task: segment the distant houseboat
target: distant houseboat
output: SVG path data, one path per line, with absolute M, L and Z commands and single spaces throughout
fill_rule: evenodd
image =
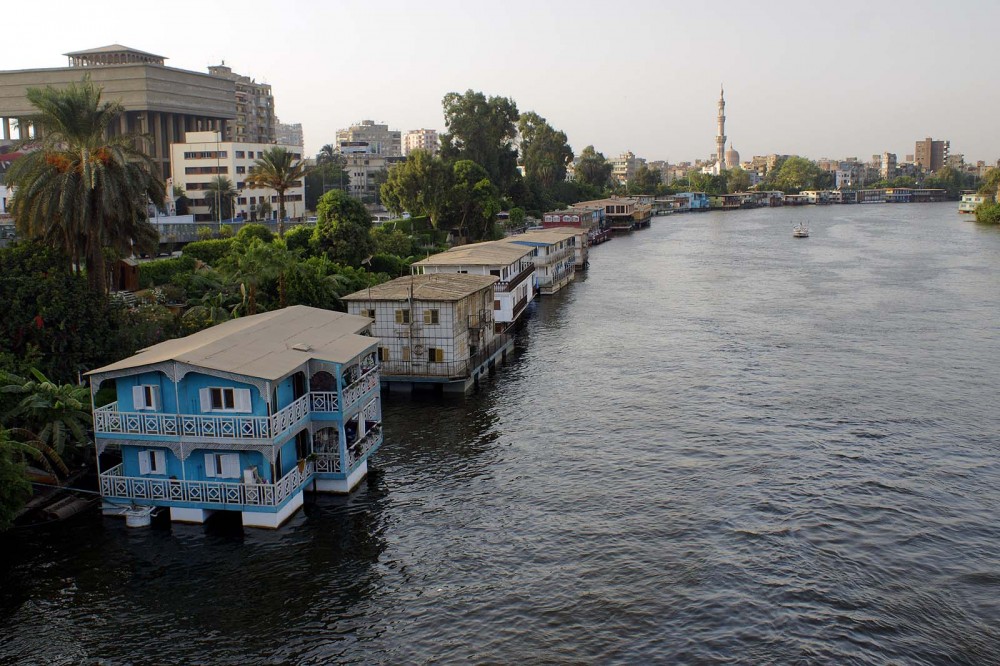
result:
M 970 214 L 974 213 L 977 207 L 982 204 L 987 202 L 990 198 L 985 195 L 974 193 L 963 194 L 958 208 L 959 212 L 965 214 Z
M 121 463 L 99 470 L 100 491 L 108 514 L 133 505 L 168 508 L 173 521 L 200 523 L 215 511 L 238 511 L 245 526 L 277 528 L 303 504 L 304 490 L 347 493 L 367 474 L 368 460 L 382 442 L 378 340 L 370 335 L 371 319 L 303 306 L 297 306 L 232 320 L 183 338 L 159 343 L 124 360 L 88 373 L 94 397 L 104 385 L 115 388 L 116 401 L 94 408 L 94 430 L 99 461 L 110 448 L 121 449 Z

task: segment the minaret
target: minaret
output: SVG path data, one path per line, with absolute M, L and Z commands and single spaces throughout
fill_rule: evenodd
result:
M 720 84 L 720 98 L 718 102 L 718 131 L 716 140 L 717 146 L 717 155 L 720 174 L 726 167 L 725 154 L 725 144 L 727 138 L 725 134 L 725 110 L 724 89 Z

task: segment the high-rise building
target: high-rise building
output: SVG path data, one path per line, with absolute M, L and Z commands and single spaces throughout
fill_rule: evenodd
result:
M 290 124 L 282 123 L 276 118 L 276 143 L 281 145 L 304 146 L 304 137 L 301 123 Z
M 397 130 L 390 130 L 386 124 L 377 124 L 371 120 L 364 120 L 346 129 L 338 130 L 336 134 L 336 143 L 338 147 L 344 145 L 355 145 L 364 141 L 368 146 L 367 153 L 389 157 L 397 157 L 402 155 L 402 149 L 401 132 Z
M 890 180 L 896 177 L 897 171 L 897 156 L 893 153 L 885 152 L 881 154 L 879 175 L 882 180 Z
M 426 151 L 432 154 L 436 154 L 440 148 L 440 143 L 437 130 L 431 129 L 418 129 L 407 132 L 404 137 L 403 154 L 408 156 L 411 151 L 419 149 Z
M 224 136 L 229 141 L 252 143 L 276 143 L 276 121 L 273 96 L 270 84 L 259 83 L 247 76 L 236 74 L 223 61 L 220 65 L 208 67 L 211 76 L 233 81 L 235 85 L 236 119 L 227 126 Z
M 0 142 L 10 142 L 20 137 L 33 135 L 28 118 L 38 112 L 27 100 L 27 88 L 49 86 L 61 88 L 81 81 L 86 73 L 103 91 L 103 100 L 120 100 L 125 110 L 118 123 L 108 129 L 109 134 L 140 133 L 152 137 L 143 147 L 160 166 L 164 179 L 170 174 L 169 145 L 181 140 L 188 131 L 226 131 L 229 122 L 236 118 L 234 82 L 205 74 L 164 66 L 165 57 L 114 44 L 109 46 L 64 54 L 70 59 L 67 67 L 20 70 L 0 72 Z
M 950 141 L 938 140 L 936 141 L 928 137 L 923 140 L 916 142 L 915 147 L 914 160 L 919 167 L 929 172 L 935 172 L 943 167 L 949 155 Z

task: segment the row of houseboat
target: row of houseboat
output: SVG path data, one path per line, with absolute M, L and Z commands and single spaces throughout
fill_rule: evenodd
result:
M 532 299 L 562 290 L 587 263 L 590 244 L 606 240 L 614 227 L 626 231 L 649 225 L 651 206 L 635 199 L 614 199 L 581 204 L 546 216 L 540 227 L 496 241 L 459 246 L 414 263 L 411 275 L 345 296 L 348 313 L 298 306 L 235 319 L 182 338 L 157 344 L 121 361 L 90 372 L 100 489 L 105 513 L 131 516 L 155 510 L 167 512 L 172 521 L 202 523 L 216 511 L 238 512 L 244 526 L 277 528 L 303 505 L 305 491 L 348 493 L 367 475 L 368 460 L 382 444 L 382 389 L 434 388 L 446 392 L 464 393 L 506 359 L 513 347 L 512 327 L 524 316 Z
M 670 196 L 653 198 L 652 203 L 657 214 L 704 211 L 721 209 L 726 210 L 766 207 L 836 204 L 917 203 L 945 201 L 947 190 L 932 188 L 882 188 L 878 189 L 844 190 L 804 190 L 797 194 L 787 194 L 780 191 L 756 191 L 711 195 L 701 192 L 686 192 Z

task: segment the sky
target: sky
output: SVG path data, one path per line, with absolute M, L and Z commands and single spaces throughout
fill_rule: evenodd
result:
M 278 117 L 284 122 L 302 122 L 308 155 L 334 140 L 336 130 L 368 118 L 404 132 L 422 127 L 445 131 L 441 102 L 446 92 L 471 90 L 513 98 L 520 111 L 534 111 L 565 132 L 575 153 L 590 145 L 610 157 L 628 150 L 648 160 L 689 161 L 708 158 L 715 151 L 716 105 L 722 83 L 726 92 L 726 133 L 743 160 L 772 153 L 863 160 L 887 150 L 903 159 L 923 137 L 950 140 L 952 154 L 963 153 L 967 162 L 1000 159 L 1000 88 L 997 84 L 999 4 L 996 0 L 817 2 L 622 0 L 617 2 L 520 0 L 484 3 L 437 0 L 346 0 L 141 3 L 93 0 L 86 3 L 51 0 L 45 3 L 46 22 L 33 12 L 31 30 L 5 29 L 0 70 L 66 66 L 63 53 L 117 43 L 168 57 L 167 66 L 200 71 L 223 60 L 236 71 L 272 85 Z

